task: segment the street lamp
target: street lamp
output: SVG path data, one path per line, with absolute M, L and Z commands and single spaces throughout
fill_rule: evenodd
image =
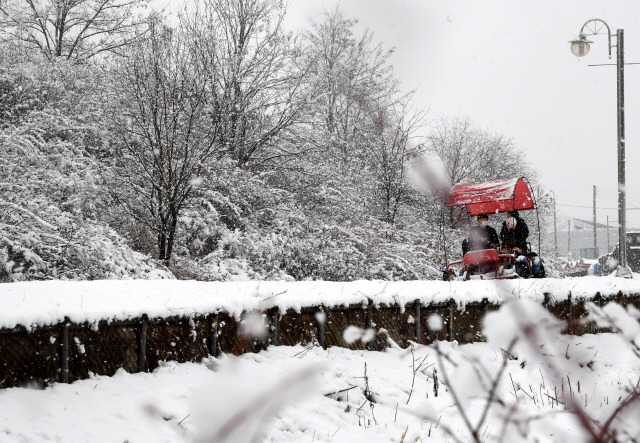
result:
M 590 45 L 591 41 L 587 40 L 584 35 L 581 35 L 579 39 L 571 41 L 571 50 L 574 55 L 580 57 L 587 55 L 590 49 Z
M 619 230 L 619 256 L 620 262 L 617 273 L 618 276 L 632 276 L 627 264 L 626 243 L 626 200 L 625 177 L 625 135 L 624 112 L 624 30 L 620 29 L 616 30 L 616 46 L 611 43 L 612 35 L 609 25 L 601 19 L 591 19 L 584 23 L 580 31 L 578 39 L 571 41 L 571 52 L 578 57 L 585 56 L 589 51 L 591 41 L 587 40 L 585 36 L 602 34 L 602 30 L 606 27 L 606 34 L 608 38 L 608 44 L 609 58 L 611 58 L 611 49 L 615 46 L 617 55 L 617 110 L 618 160 L 618 208 Z

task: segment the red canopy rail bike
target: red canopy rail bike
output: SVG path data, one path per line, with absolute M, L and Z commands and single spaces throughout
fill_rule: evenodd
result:
M 524 177 L 490 182 L 459 184 L 454 186 L 448 200 L 447 207 L 454 207 L 465 206 L 470 217 L 476 216 L 480 214 L 492 214 L 503 213 L 513 210 L 519 211 L 536 209 L 538 224 L 538 250 L 540 246 L 539 219 L 534 197 L 528 183 Z M 443 270 L 443 280 L 468 280 L 472 278 L 491 279 L 524 278 L 534 277 L 539 278 L 545 277 L 544 262 L 537 253 L 532 251 L 529 244 L 528 252 L 521 254 L 504 254 L 492 249 L 486 249 L 467 252 L 462 260 L 449 263 Z M 462 265 L 459 274 L 452 268 L 458 265 Z

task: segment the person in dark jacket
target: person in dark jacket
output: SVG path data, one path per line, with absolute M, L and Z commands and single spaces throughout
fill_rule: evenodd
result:
M 496 230 L 489 225 L 488 215 L 484 214 L 477 215 L 478 225 L 471 227 L 468 238 L 464 240 L 462 244 L 463 254 L 465 254 L 470 251 L 486 249 L 497 249 L 500 243 Z
M 529 232 L 526 222 L 521 218 L 516 210 L 512 210 L 507 212 L 507 219 L 503 222 L 500 234 L 500 238 L 502 246 L 502 253 L 509 253 L 513 252 L 520 253 L 526 253 L 527 249 L 527 239 Z

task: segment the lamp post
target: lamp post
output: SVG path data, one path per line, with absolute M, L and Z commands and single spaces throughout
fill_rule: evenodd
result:
M 601 19 L 591 19 L 584 23 L 580 31 L 578 40 L 571 41 L 571 51 L 575 56 L 580 57 L 587 55 L 589 51 L 591 41 L 587 40 L 587 35 L 599 35 L 605 27 L 608 40 L 609 59 L 611 56 L 611 49 L 615 46 L 617 55 L 616 63 L 617 69 L 617 102 L 618 168 L 618 208 L 619 230 L 619 255 L 620 263 L 617 274 L 619 276 L 631 276 L 630 270 L 627 266 L 626 241 L 626 200 L 625 177 L 625 134 L 624 111 L 624 30 L 618 29 L 615 34 L 616 46 L 611 43 L 612 35 L 609 25 Z

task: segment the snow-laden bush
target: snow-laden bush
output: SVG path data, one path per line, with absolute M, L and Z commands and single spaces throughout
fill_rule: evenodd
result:
M 54 64 L 45 69 L 40 64 L 21 65 L 22 76 L 5 74 L 7 82 L 26 83 L 16 87 L 12 84 L 4 86 L 10 89 L 38 95 L 39 99 L 25 112 L 12 111 L 8 102 L 5 112 L 15 124 L 6 124 L 0 128 L 0 281 L 59 278 L 66 279 L 132 278 L 171 278 L 171 273 L 159 266 L 147 257 L 132 250 L 124 238 L 105 223 L 113 207 L 100 178 L 100 165 L 90 151 L 101 139 L 99 126 L 92 119 L 91 97 L 88 93 L 84 69 Z M 79 103 L 81 97 L 85 98 L 84 103 Z
M 0 281 L 42 280 L 51 278 L 77 280 L 110 279 L 128 279 L 173 278 L 172 274 L 147 256 L 132 250 L 120 236 L 108 227 L 93 223 L 88 223 L 73 233 L 73 237 L 64 238 L 43 232 L 20 232 L 7 225 L 0 226 L 4 232 L 0 237 Z
M 176 262 L 179 267 L 186 267 L 199 278 L 215 280 L 231 280 L 239 278 L 282 279 L 302 280 L 307 279 L 337 280 L 376 279 L 401 280 L 439 278 L 439 271 L 436 267 L 443 264 L 439 234 L 423 222 L 402 229 L 368 216 L 365 224 L 343 222 L 311 212 L 294 201 L 282 191 L 272 191 L 271 198 L 267 198 L 264 184 L 257 182 L 254 188 L 246 184 L 239 187 L 245 192 L 238 201 L 235 196 L 218 192 L 205 195 L 199 206 L 184 214 L 181 247 L 178 251 L 180 257 Z M 261 198 L 250 194 L 260 191 Z

